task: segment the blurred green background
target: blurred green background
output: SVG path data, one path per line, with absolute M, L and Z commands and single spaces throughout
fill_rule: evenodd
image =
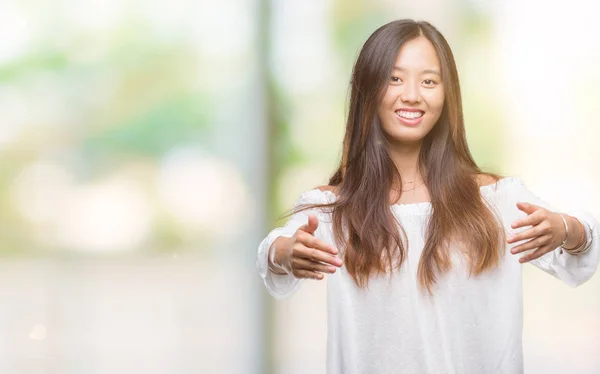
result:
M 600 63 L 598 7 L 594 1 L 575 0 L 550 4 L 534 1 L 433 0 L 429 1 L 249 0 L 183 0 L 142 2 L 131 0 L 3 0 L 0 6 L 0 320 L 0 373 L 325 373 L 325 283 L 308 282 L 292 299 L 276 303 L 268 297 L 255 268 L 256 246 L 301 192 L 326 183 L 340 156 L 351 68 L 362 44 L 376 28 L 399 17 L 429 20 L 443 32 L 453 49 L 459 67 L 469 144 L 476 159 L 485 170 L 522 177 L 534 191 L 559 207 L 578 205 L 600 217 L 598 158 Z M 524 333 L 525 373 L 600 373 L 600 276 L 575 290 L 526 265 L 524 283 L 525 310 Z

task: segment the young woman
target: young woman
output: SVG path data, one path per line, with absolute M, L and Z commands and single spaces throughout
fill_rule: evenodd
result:
M 353 69 L 350 104 L 341 163 L 327 185 L 303 193 L 294 206 L 294 213 L 284 227 L 274 229 L 259 246 L 257 266 L 269 293 L 278 300 L 291 296 L 305 279 L 322 279 L 327 274 L 328 343 L 327 373 L 371 373 L 522 373 L 522 292 L 521 263 L 529 262 L 574 287 L 591 278 L 600 260 L 599 222 L 585 212 L 557 213 L 531 193 L 520 179 L 481 172 L 471 156 L 466 141 L 458 76 L 453 55 L 444 37 L 430 23 L 402 20 L 383 25 L 365 42 Z

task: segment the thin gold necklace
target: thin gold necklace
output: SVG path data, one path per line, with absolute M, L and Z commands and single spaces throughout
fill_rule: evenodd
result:
M 409 189 L 402 189 L 401 192 L 405 192 L 414 190 L 424 184 L 424 180 L 422 180 L 422 182 L 420 184 L 416 185 L 413 187 Z
M 411 191 L 419 187 L 424 184 L 424 179 L 420 178 L 415 180 L 407 182 L 404 182 L 404 184 L 411 184 L 416 182 L 417 180 L 421 180 L 421 183 L 411 188 L 407 189 L 398 189 L 393 186 L 392 187 L 393 190 L 402 192 Z

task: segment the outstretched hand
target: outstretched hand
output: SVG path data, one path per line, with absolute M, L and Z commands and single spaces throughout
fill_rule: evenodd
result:
M 536 249 L 518 259 L 521 264 L 538 258 L 560 246 L 562 244 L 566 234 L 564 225 L 560 214 L 548 210 L 539 206 L 523 202 L 517 203 L 517 208 L 528 215 L 512 223 L 511 227 L 514 229 L 527 226 L 531 228 L 507 238 L 507 242 L 511 244 L 525 240 L 529 241 L 511 248 L 511 254 L 517 254 L 529 250 Z
M 275 242 L 269 253 L 270 261 L 277 269 L 299 278 L 323 279 L 323 273 L 330 274 L 335 272 L 337 267 L 341 267 L 343 261 L 335 255 L 339 253 L 337 249 L 314 236 L 315 232 L 318 227 L 318 220 L 315 216 L 309 215 L 307 223 L 299 228 L 291 238 L 278 238 Z

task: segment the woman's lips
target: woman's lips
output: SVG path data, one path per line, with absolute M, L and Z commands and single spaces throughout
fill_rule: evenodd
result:
M 410 111 L 404 110 L 396 110 L 395 113 L 396 117 L 404 124 L 408 126 L 416 126 L 421 123 L 424 115 L 424 112 L 411 110 Z M 422 114 L 418 117 L 414 118 L 408 118 L 405 116 L 409 115 L 414 116 L 414 113 L 418 113 Z

